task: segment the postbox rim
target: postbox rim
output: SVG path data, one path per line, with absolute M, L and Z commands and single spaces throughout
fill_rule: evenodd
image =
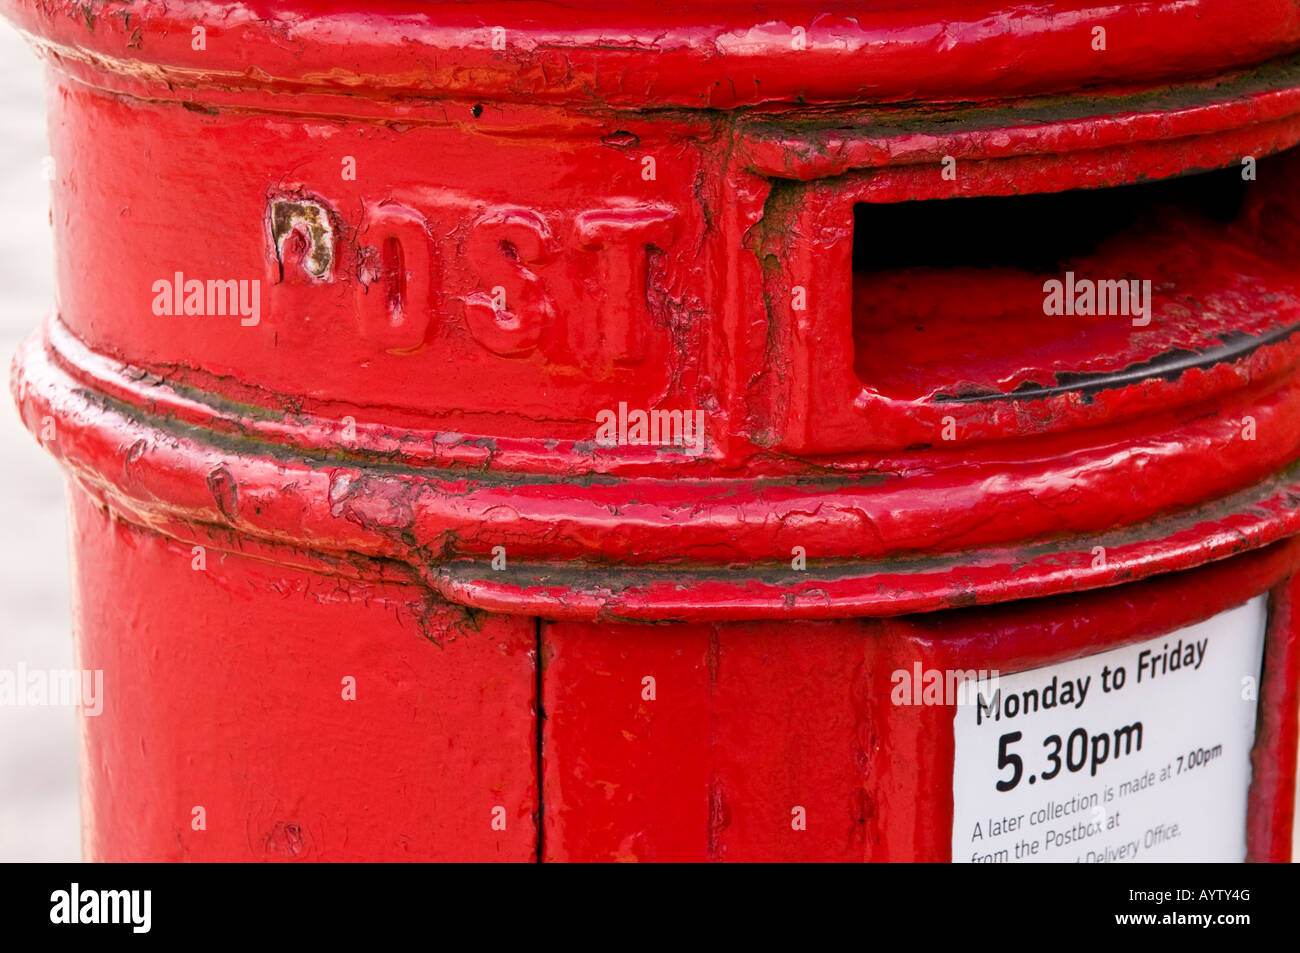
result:
M 84 387 L 54 362 L 39 332 L 18 351 L 12 384 L 25 422 L 36 433 L 45 418 L 56 422 L 48 448 L 87 490 L 122 518 L 177 539 L 249 553 L 276 563 L 330 565 L 347 574 L 373 575 L 395 567 L 453 602 L 484 610 L 557 619 L 617 619 L 641 621 L 893 616 L 1100 588 L 1210 563 L 1300 534 L 1300 465 L 1292 464 L 1235 493 L 1134 525 L 1019 544 L 991 545 L 913 557 L 897 554 L 818 562 L 814 551 L 810 570 L 792 571 L 773 548 L 764 566 L 752 557 L 738 567 L 715 559 L 652 567 L 593 553 L 564 560 L 562 552 L 615 525 L 613 515 L 628 508 L 646 511 L 621 529 L 635 528 L 642 552 L 674 545 L 674 527 L 655 506 L 640 499 L 648 485 L 635 479 L 607 485 L 570 481 L 553 488 L 559 494 L 529 499 L 484 483 L 469 473 L 454 475 L 358 467 L 269 451 L 266 443 L 158 418 L 145 409 Z M 770 506 L 761 489 L 692 505 L 692 526 L 721 522 L 737 534 Z M 490 496 L 516 515 L 511 520 L 480 523 L 478 494 Z M 497 572 L 488 553 L 497 545 L 509 553 L 509 567 Z M 764 544 L 761 526 L 744 544 L 752 548 Z M 818 497 L 793 505 L 819 510 Z M 461 552 L 453 542 L 472 543 L 475 553 Z M 465 518 L 476 527 L 463 537 Z
M 465 3 L 394 0 L 363 6 L 331 0 L 295 0 L 291 3 L 131 0 L 97 7 L 72 0 L 35 4 L 0 0 L 0 10 L 53 59 L 125 78 L 183 86 L 318 91 L 396 98 L 415 96 L 626 107 L 721 109 L 780 103 L 976 101 L 1137 82 L 1178 80 L 1260 63 L 1300 48 L 1300 11 L 1288 0 L 1261 0 L 1243 17 L 1235 0 L 1190 0 L 1177 4 L 1100 5 L 1088 0 L 1000 3 L 907 2 L 863 12 L 860 5 L 783 0 L 756 6 L 731 0 L 709 4 L 685 3 L 626 6 L 587 0 L 562 5 L 536 0 Z M 192 30 L 206 30 L 200 49 Z

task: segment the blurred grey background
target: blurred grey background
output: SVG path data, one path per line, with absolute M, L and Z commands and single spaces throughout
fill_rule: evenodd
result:
M 49 189 L 41 163 L 47 152 L 42 65 L 15 31 L 0 21 L 0 225 L 0 346 L 5 382 L 0 407 L 0 524 L 5 535 L 0 557 L 0 669 L 72 669 L 75 663 L 70 631 L 67 541 L 63 481 L 59 468 L 21 424 L 8 392 L 8 366 L 19 341 L 36 326 L 53 301 L 53 255 L 49 217 Z M 75 708 L 0 706 L 0 861 L 80 861 L 78 802 L 78 732 Z

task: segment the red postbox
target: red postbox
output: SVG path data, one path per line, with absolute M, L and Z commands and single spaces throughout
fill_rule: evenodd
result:
M 83 718 L 85 853 L 94 860 L 971 860 L 1287 859 L 1296 769 L 1300 447 L 1300 198 L 1300 13 L 1289 0 L 1146 5 L 932 3 L 637 6 L 531 3 L 23 3 L 1 4 L 48 62 L 59 294 L 54 310 L 17 356 L 13 386 L 25 422 L 70 473 L 80 665 L 104 672 L 104 712 Z

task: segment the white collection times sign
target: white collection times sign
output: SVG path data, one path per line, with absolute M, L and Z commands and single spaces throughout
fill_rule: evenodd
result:
M 1246 856 L 1245 823 L 1267 607 L 1263 596 L 1197 624 L 1139 644 L 981 682 L 973 701 L 958 705 L 955 718 L 953 862 L 1242 862 Z

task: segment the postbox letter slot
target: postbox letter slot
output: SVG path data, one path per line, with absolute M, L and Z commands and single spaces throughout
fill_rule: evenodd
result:
M 854 209 L 852 316 L 855 373 L 865 389 L 893 400 L 969 403 L 1041 399 L 1075 391 L 1083 396 L 1157 380 L 1175 381 L 1187 370 L 1231 361 L 1299 331 L 1297 302 L 1267 304 L 1265 296 L 1290 287 L 1281 270 L 1300 261 L 1258 232 L 1264 203 L 1283 203 L 1293 216 L 1298 202 L 1287 194 L 1289 175 L 1276 164 L 1296 159 L 1285 154 L 1261 161 L 1261 170 L 1273 169 L 1271 187 L 1263 176 L 1248 189 L 1237 168 L 1140 185 L 1025 196 L 962 198 L 888 204 L 858 203 Z

